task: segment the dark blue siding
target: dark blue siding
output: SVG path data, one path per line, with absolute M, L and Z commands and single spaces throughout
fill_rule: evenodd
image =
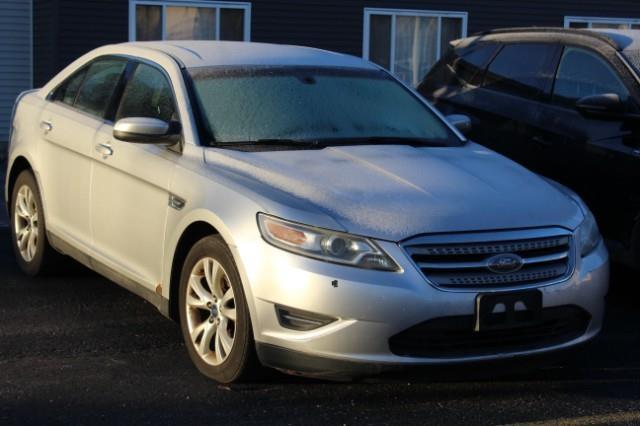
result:
M 408 0 L 253 0 L 251 40 L 257 41 L 306 45 L 358 55 L 362 55 L 363 12 L 365 7 L 459 11 L 469 12 L 468 33 L 499 27 L 526 26 L 562 26 L 567 15 L 640 18 L 640 0 L 518 0 Z M 72 60 L 91 49 L 104 44 L 126 41 L 128 37 L 128 0 L 35 0 L 35 84 L 39 86 Z

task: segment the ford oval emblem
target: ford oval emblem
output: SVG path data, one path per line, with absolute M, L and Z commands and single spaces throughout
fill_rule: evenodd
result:
M 502 274 L 512 273 L 516 272 L 521 269 L 524 264 L 524 260 L 519 256 L 515 254 L 509 253 L 504 254 L 499 254 L 494 256 L 487 259 L 487 268 L 492 272 Z

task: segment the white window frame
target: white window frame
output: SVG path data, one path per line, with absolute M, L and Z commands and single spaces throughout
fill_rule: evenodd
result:
M 441 26 L 442 18 L 462 18 L 462 25 L 461 38 L 467 37 L 468 12 L 424 10 L 400 9 L 376 8 L 364 8 L 363 36 L 363 58 L 369 61 L 370 49 L 370 29 L 371 15 L 382 15 L 391 16 L 391 32 L 390 55 L 390 71 L 393 75 L 395 67 L 395 48 L 396 26 L 396 18 L 399 16 L 423 17 L 438 18 L 438 27 L 436 45 L 436 60 L 440 59 L 441 55 Z
M 589 26 L 586 28 L 592 28 L 593 24 L 611 24 L 615 25 L 617 24 L 640 25 L 640 19 L 628 18 L 599 17 L 574 16 L 564 16 L 564 27 L 569 28 L 571 23 L 585 23 Z
M 189 1 L 175 0 L 129 0 L 129 41 L 136 41 L 136 6 L 141 5 L 162 6 L 162 15 L 161 30 L 162 40 L 166 40 L 166 8 L 174 6 L 183 7 L 216 8 L 216 27 L 215 40 L 219 40 L 220 36 L 220 8 L 231 9 L 239 9 L 244 11 L 244 28 L 243 41 L 250 41 L 251 33 L 251 2 L 245 2 L 209 1 L 187 0 Z

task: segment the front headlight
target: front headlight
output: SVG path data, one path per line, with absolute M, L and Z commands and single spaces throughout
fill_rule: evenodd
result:
M 596 248 L 602 238 L 598 228 L 596 220 L 590 210 L 584 204 L 583 208 L 585 213 L 585 218 L 577 230 L 580 253 L 583 258 L 584 257 Z
M 258 217 L 258 225 L 263 238 L 269 243 L 284 250 L 321 260 L 368 269 L 387 271 L 399 271 L 400 267 L 376 244 L 368 239 L 334 231 L 317 228 L 287 221 L 260 213 Z

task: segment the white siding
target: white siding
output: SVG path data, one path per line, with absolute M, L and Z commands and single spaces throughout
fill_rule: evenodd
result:
M 0 0 L 0 144 L 4 145 L 8 137 L 10 115 L 15 98 L 22 91 L 31 88 L 32 84 L 32 4 L 31 0 Z

